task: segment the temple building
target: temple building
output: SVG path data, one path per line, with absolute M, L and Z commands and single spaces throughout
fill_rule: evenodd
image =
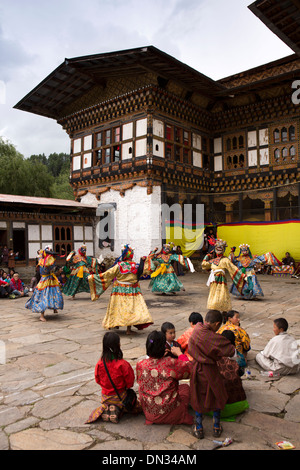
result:
M 96 213 L 97 205 L 85 205 L 72 200 L 68 200 L 0 194 L 0 248 L 1 254 L 4 246 L 13 251 L 14 255 L 9 264 L 16 269 L 22 268 L 24 273 L 24 267 L 35 267 L 39 250 L 50 244 L 58 255 L 57 260 L 57 265 L 64 264 L 66 256 L 70 251 L 79 249 L 83 242 L 86 246 L 88 255 L 93 256 L 96 227 Z M 3 268 L 8 267 L 3 264 Z
M 259 0 L 248 7 L 295 52 L 289 56 L 216 81 L 195 70 L 153 46 L 67 59 L 14 107 L 14 108 L 55 119 L 70 136 L 70 180 L 76 200 L 86 205 L 97 206 L 98 228 L 95 243 L 96 253 L 119 255 L 122 243 L 133 242 L 139 256 L 145 254 L 168 238 L 162 229 L 161 210 L 162 204 L 203 205 L 205 223 L 220 224 L 261 223 L 300 220 L 300 108 L 296 81 L 300 79 L 300 13 L 295 1 Z

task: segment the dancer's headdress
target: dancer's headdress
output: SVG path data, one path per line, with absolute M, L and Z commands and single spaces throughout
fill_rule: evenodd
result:
M 243 254 L 242 253 L 242 250 L 246 250 L 252 258 L 252 255 L 250 249 L 250 245 L 244 243 L 244 244 L 239 245 L 240 251 L 239 255 Z
M 228 246 L 226 241 L 221 239 L 216 239 L 215 244 L 215 248 L 223 248 L 225 250 L 227 247 Z
M 85 244 L 81 245 L 81 246 L 78 251 L 79 254 L 85 256 L 86 254 L 87 248 Z

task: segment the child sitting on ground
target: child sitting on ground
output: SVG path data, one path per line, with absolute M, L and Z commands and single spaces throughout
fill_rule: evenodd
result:
M 190 328 L 183 333 L 177 340 L 184 354 L 188 356 L 189 360 L 192 360 L 192 358 L 187 352 L 189 339 L 197 323 L 203 323 L 203 318 L 201 314 L 197 312 L 192 312 L 190 315 L 188 320 L 190 324 Z
M 236 349 L 246 357 L 248 351 L 251 349 L 250 344 L 250 338 L 246 331 L 240 326 L 240 313 L 234 310 L 231 310 L 227 312 L 223 312 L 223 321 L 224 325 L 219 329 L 218 334 L 222 334 L 224 330 L 229 330 L 234 332 L 235 338 L 235 345 Z
M 114 332 L 106 332 L 103 338 L 103 343 L 102 356 L 95 368 L 95 379 L 102 389 L 101 406 L 93 411 L 86 424 L 94 422 L 101 417 L 103 421 L 109 421 L 117 424 L 124 410 L 123 401 L 126 395 L 126 390 L 133 386 L 135 378 L 133 368 L 127 361 L 123 359 L 123 353 L 120 347 L 120 338 L 118 334 Z M 135 406 L 131 413 L 136 414 L 143 411 L 138 399 Z M 105 368 L 107 369 L 119 395 L 118 396 Z
M 275 372 L 284 375 L 295 374 L 300 371 L 299 356 L 299 351 L 296 339 L 287 333 L 288 327 L 288 323 L 286 319 L 282 318 L 274 319 L 273 328 L 275 336 L 269 341 L 264 350 L 257 354 L 256 361 L 264 370 Z
M 176 334 L 175 327 L 172 323 L 168 322 L 164 322 L 161 326 L 161 332 L 165 335 L 166 339 L 166 343 L 165 347 L 166 349 L 165 353 L 165 357 L 169 356 L 170 357 L 178 359 L 177 358 L 179 357 L 172 354 L 171 349 L 173 347 L 178 347 L 182 350 L 180 345 L 175 339 Z
M 241 353 L 236 349 L 235 357 L 234 355 L 230 360 L 235 360 L 239 367 L 239 371 L 238 369 L 239 376 L 243 376 L 245 369 L 247 365 L 244 355 Z M 225 330 L 220 334 L 226 338 L 235 346 L 235 336 L 232 330 Z

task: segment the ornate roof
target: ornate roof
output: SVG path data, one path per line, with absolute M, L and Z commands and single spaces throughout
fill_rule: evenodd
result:
M 180 83 L 187 90 L 187 94 L 195 92 L 211 97 L 215 95 L 225 87 L 220 84 L 167 54 L 152 46 L 139 48 L 67 59 L 17 104 L 13 108 L 56 119 L 61 117 L 62 110 L 71 103 L 90 91 L 96 86 L 105 88 L 107 80 L 126 75 L 134 76 L 153 72 L 157 74 L 159 84 L 163 87 L 169 80 L 174 80 Z
M 296 53 L 300 55 L 300 0 L 257 0 L 248 7 L 266 26 L 282 40 Z

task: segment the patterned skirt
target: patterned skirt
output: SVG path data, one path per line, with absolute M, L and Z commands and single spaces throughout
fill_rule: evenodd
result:
M 49 275 L 47 276 L 43 276 L 34 291 L 30 299 L 26 302 L 25 307 L 35 313 L 42 313 L 49 309 L 58 309 L 62 310 L 64 306 L 63 298 L 60 287 L 57 280 L 53 276 Z
M 207 310 L 213 309 L 221 311 L 227 311 L 231 310 L 232 306 L 230 297 L 229 292 L 226 281 L 222 279 L 220 282 L 214 282 L 210 284 L 210 289 L 207 304 Z
M 131 284 L 130 285 L 115 281 L 112 290 L 109 303 L 105 317 L 103 321 L 103 327 L 106 329 L 125 326 L 134 326 L 139 329 L 143 329 L 154 323 L 153 321 L 140 289 L 139 283 Z
M 109 409 L 109 405 L 114 405 L 120 408 L 121 412 L 120 418 L 125 411 L 124 406 L 122 402 L 117 395 L 106 395 L 102 394 L 102 399 L 100 407 L 96 408 L 91 414 L 85 424 L 89 424 L 94 422 L 101 418 L 102 414 Z M 137 400 L 135 408 L 132 410 L 131 414 L 137 414 L 142 412 L 142 408 L 138 400 Z M 120 395 L 121 399 L 125 399 L 126 391 L 125 391 L 121 394 Z
M 181 281 L 179 280 L 174 272 L 169 273 L 161 274 L 160 274 L 156 277 L 151 279 L 149 286 L 152 287 L 152 292 L 164 293 L 173 292 L 178 292 L 183 289 L 184 289 L 184 287 Z
M 249 300 L 253 299 L 257 297 L 263 297 L 264 295 L 261 287 L 256 275 L 254 274 L 252 275 L 247 277 L 247 281 L 248 283 L 250 278 L 251 292 L 249 293 L 244 293 L 245 289 L 248 287 L 247 283 L 244 287 L 241 295 L 236 288 L 234 284 L 232 284 L 230 291 L 233 295 L 241 299 L 245 300 Z
M 78 293 L 85 292 L 90 293 L 90 288 L 89 284 L 88 279 L 87 280 L 89 274 L 85 273 L 84 273 L 82 278 L 78 277 L 75 273 L 75 275 L 70 275 L 63 289 L 63 293 L 68 296 L 72 296 Z

